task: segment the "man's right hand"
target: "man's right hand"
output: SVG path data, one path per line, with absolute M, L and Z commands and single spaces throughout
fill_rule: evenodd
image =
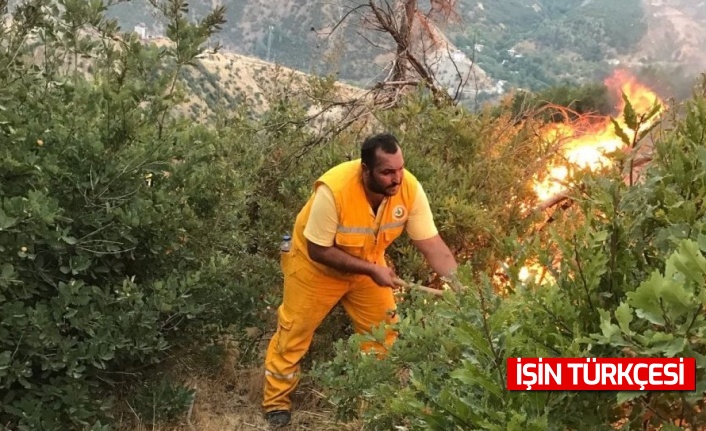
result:
M 344 273 L 365 274 L 371 277 L 374 282 L 382 287 L 396 287 L 395 281 L 396 277 L 395 272 L 391 269 L 385 266 L 377 265 L 353 256 L 335 246 L 326 247 L 318 245 L 310 241 L 307 241 L 307 250 L 310 257 L 316 262 L 328 266 Z
M 382 287 L 397 287 L 395 280 L 397 277 L 394 271 L 390 268 L 377 265 L 372 272 L 371 277 L 376 283 Z

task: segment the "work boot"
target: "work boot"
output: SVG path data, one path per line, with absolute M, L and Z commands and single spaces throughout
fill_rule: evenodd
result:
M 265 418 L 269 424 L 271 426 L 276 428 L 285 426 L 289 424 L 291 419 L 291 413 L 286 410 L 277 410 L 269 412 L 265 413 Z

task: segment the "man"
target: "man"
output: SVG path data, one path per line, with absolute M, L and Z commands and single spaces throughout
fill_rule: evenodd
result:
M 298 383 L 299 363 L 310 347 L 314 332 L 337 302 L 341 301 L 357 333 L 368 332 L 375 326 L 397 322 L 393 290 L 396 278 L 395 272 L 385 264 L 384 255 L 386 248 L 405 230 L 433 269 L 441 276 L 451 276 L 457 270 L 457 263 L 436 229 L 426 195 L 415 177 L 405 169 L 403 155 L 396 138 L 390 134 L 379 134 L 367 138 L 362 145 L 360 159 L 343 163 L 329 170 L 315 182 L 313 194 L 298 215 L 294 225 L 291 251 L 283 254 L 284 295 L 282 304 L 278 309 L 278 329 L 270 341 L 265 360 L 264 408 L 266 418 L 272 426 L 284 426 L 290 422 L 291 403 L 289 397 Z M 389 347 L 397 335 L 388 330 L 384 346 L 367 344 L 364 349 Z

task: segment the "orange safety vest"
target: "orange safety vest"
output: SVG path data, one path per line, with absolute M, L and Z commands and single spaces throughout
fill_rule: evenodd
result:
M 418 190 L 418 181 L 409 171 L 405 170 L 401 187 L 395 196 L 389 197 L 379 206 L 378 213 L 383 212 L 375 219 L 371 216 L 370 205 L 366 197 L 362 179 L 362 165 L 360 159 L 342 163 L 334 167 L 321 176 L 314 184 L 314 190 L 323 183 L 333 191 L 339 222 L 335 238 L 336 246 L 356 257 L 385 266 L 384 254 L 387 247 L 402 234 Z M 323 275 L 339 278 L 344 277 L 343 273 L 313 261 L 308 254 L 304 230 L 308 220 L 314 197 L 313 193 L 296 218 L 292 238 L 293 242 L 292 255 L 297 265 L 302 264 L 312 265 Z

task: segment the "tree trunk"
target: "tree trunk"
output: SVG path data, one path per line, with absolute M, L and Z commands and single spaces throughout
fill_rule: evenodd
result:
M 399 33 L 400 37 L 397 43 L 397 52 L 394 72 L 392 76 L 392 81 L 403 81 L 407 78 L 408 60 L 409 49 L 411 45 L 411 38 L 413 22 L 417 7 L 417 0 L 404 0 L 404 14 L 400 17 L 399 28 Z

